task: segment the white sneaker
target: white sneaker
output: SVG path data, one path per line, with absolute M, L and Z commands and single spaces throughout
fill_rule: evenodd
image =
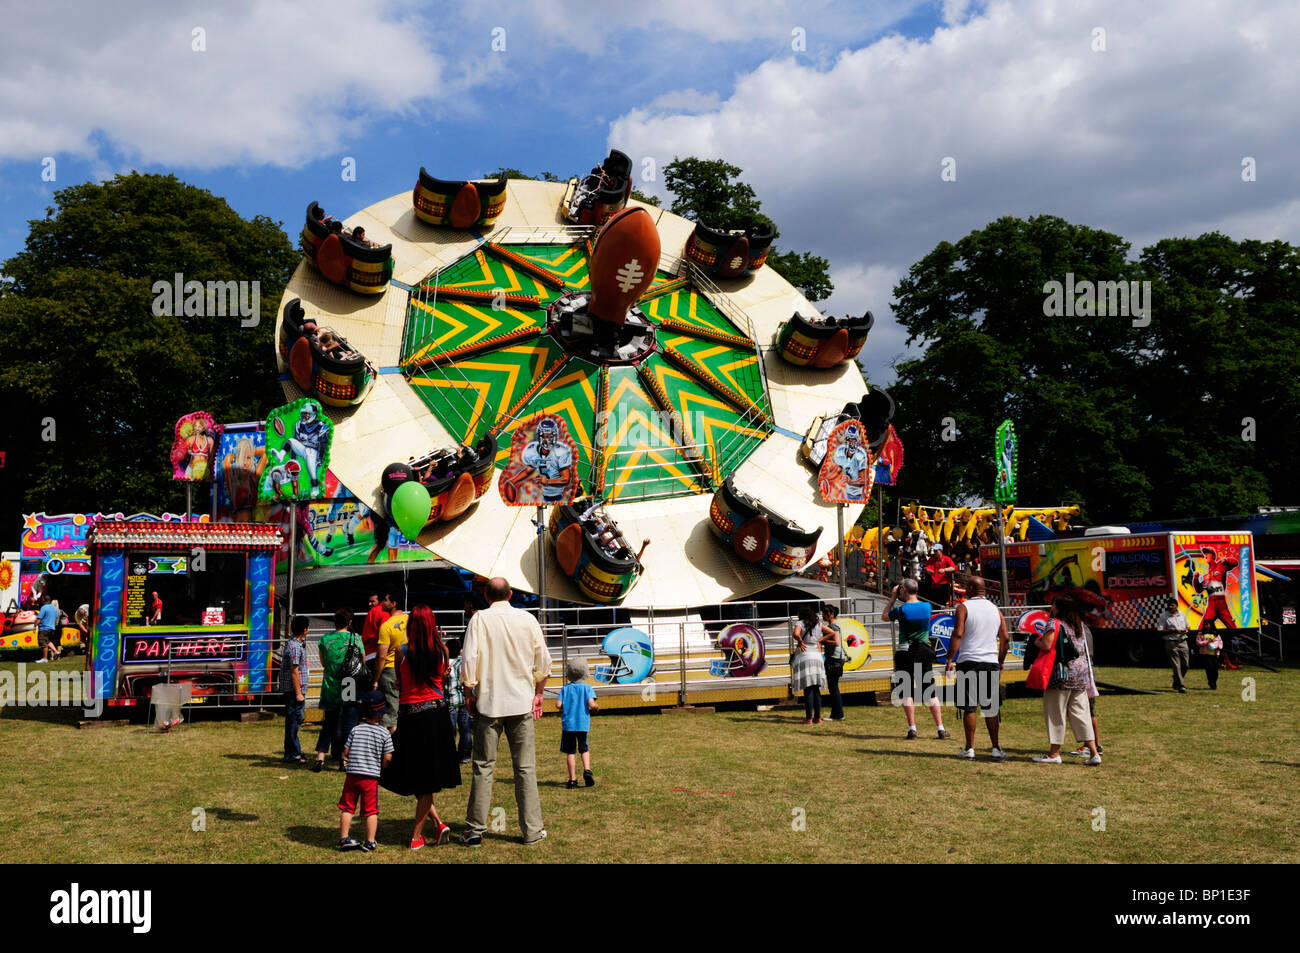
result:
M 1089 758 L 1085 763 L 1087 766 L 1097 766 L 1102 763 L 1102 759 L 1100 753 Z
M 1036 763 L 1053 764 L 1059 764 L 1063 762 L 1059 755 L 1053 756 L 1041 755 L 1043 756 L 1035 756 L 1031 759 Z
M 966 748 L 960 751 L 959 756 L 961 759 L 968 760 L 975 760 L 975 752 L 973 748 Z
M 994 761 L 1002 761 L 1006 759 L 1007 755 L 1003 750 L 997 747 L 995 747 L 991 750 L 990 759 Z

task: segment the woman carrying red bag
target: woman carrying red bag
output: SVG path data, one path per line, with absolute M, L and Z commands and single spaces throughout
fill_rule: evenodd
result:
M 1092 666 L 1087 641 L 1087 629 L 1073 600 L 1059 595 L 1053 601 L 1050 612 L 1051 621 L 1036 638 L 1035 644 L 1043 655 L 1052 655 L 1050 679 L 1044 692 L 1043 707 L 1050 748 L 1047 755 L 1032 758 L 1037 763 L 1061 763 L 1060 751 L 1064 742 L 1067 718 L 1078 742 L 1086 746 L 1090 756 L 1085 763 L 1091 766 L 1101 765 L 1101 759 L 1093 734 L 1088 702 L 1089 692 L 1095 692 Z

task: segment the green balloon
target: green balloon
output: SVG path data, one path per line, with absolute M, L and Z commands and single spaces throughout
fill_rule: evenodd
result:
M 390 516 L 402 534 L 409 540 L 416 540 L 429 518 L 431 506 L 431 497 L 426 487 L 415 479 L 400 484 L 390 498 Z

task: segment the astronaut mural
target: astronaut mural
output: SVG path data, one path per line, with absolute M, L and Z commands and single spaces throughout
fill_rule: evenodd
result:
M 827 451 L 818 476 L 819 490 L 824 501 L 828 503 L 861 504 L 869 499 L 874 480 L 874 464 L 867 448 L 864 428 L 861 421 L 850 419 L 838 424 L 827 439 Z
M 500 494 L 507 505 L 518 506 L 555 505 L 572 502 L 581 489 L 577 464 L 579 457 L 576 444 L 570 436 L 565 421 L 556 414 L 541 413 L 525 421 L 512 436 L 509 461 L 498 482 Z
M 259 498 L 268 501 L 304 501 L 325 497 L 324 480 L 329 463 L 329 454 L 333 428 L 332 422 L 325 416 L 319 403 L 311 399 L 302 399 L 272 410 L 267 418 L 265 430 L 265 453 L 266 467 L 259 485 Z

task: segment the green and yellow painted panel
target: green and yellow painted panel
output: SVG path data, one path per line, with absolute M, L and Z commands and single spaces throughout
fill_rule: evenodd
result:
M 604 430 L 605 468 L 604 496 L 611 501 L 632 500 L 653 496 L 671 496 L 704 491 L 705 487 L 695 466 L 684 457 L 676 442 L 672 427 L 641 383 L 636 368 L 624 366 L 609 368 L 610 387 L 609 414 Z
M 735 408 L 659 355 L 655 355 L 641 365 L 641 373 L 652 378 L 666 397 L 671 408 L 681 419 L 688 443 L 696 445 L 707 444 L 712 450 L 712 461 L 716 463 L 721 478 L 735 470 L 761 443 L 768 431 L 751 418 L 746 418 Z
M 421 399 L 452 434 L 464 443 L 474 443 L 496 423 L 499 415 L 515 405 L 533 385 L 536 379 L 565 354 L 550 337 L 542 337 L 529 342 L 463 359 L 452 365 L 441 365 L 423 368 L 410 376 L 409 382 Z

